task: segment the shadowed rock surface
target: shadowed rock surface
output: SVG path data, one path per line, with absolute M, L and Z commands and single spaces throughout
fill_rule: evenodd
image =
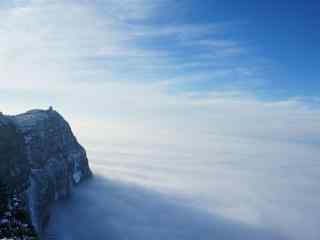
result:
M 73 134 L 69 125 L 61 115 L 51 109 L 47 110 L 34 110 L 15 116 L 10 116 L 0 115 L 0 180 L 6 184 L 12 192 L 16 192 L 24 207 L 31 217 L 32 223 L 39 233 L 41 233 L 50 216 L 50 207 L 54 201 L 68 196 L 71 192 L 73 186 L 78 184 L 91 175 L 85 150 L 77 141 Z

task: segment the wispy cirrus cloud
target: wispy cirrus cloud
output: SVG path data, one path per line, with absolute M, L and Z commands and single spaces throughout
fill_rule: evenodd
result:
M 279 119 L 291 117 L 290 111 L 303 112 L 301 106 L 306 105 L 305 101 L 295 99 L 295 109 L 288 106 L 283 115 L 278 109 L 277 101 L 259 101 L 254 91 L 264 86 L 264 63 L 254 61 L 255 57 L 249 44 L 232 37 L 232 25 L 219 23 L 203 24 L 170 24 L 157 21 L 167 3 L 163 1 L 129 0 L 120 2 L 116 1 L 17 1 L 1 9 L 0 38 L 0 62 L 1 88 L 21 93 L 24 89 L 36 94 L 43 90 L 50 95 L 59 94 L 64 101 L 55 101 L 60 105 L 68 104 L 71 92 L 76 91 L 80 96 L 72 96 L 76 99 L 88 99 L 88 105 L 95 105 L 97 109 L 107 107 L 115 110 L 124 106 L 129 113 L 133 102 L 145 114 L 155 106 L 164 109 L 170 109 L 171 103 L 176 103 L 173 113 L 179 113 L 179 108 L 187 106 L 188 111 L 192 111 L 204 103 L 208 106 L 203 111 L 209 115 L 221 109 L 233 109 L 220 112 L 223 116 L 236 115 L 248 115 L 237 128 L 250 129 L 253 115 L 265 108 L 264 120 L 273 111 L 279 114 Z M 303 129 L 310 125 L 291 118 Z M 218 98 L 211 97 L 223 89 L 223 96 Z M 235 92 L 241 93 L 236 99 L 228 94 Z M 247 110 L 243 110 L 236 106 L 243 104 Z M 243 127 L 243 122 L 248 122 L 248 128 Z M 288 128 L 283 124 L 279 124 L 279 128 Z M 265 109 L 269 103 L 274 107 Z M 292 98 L 283 102 L 292 103 Z M 52 99 L 43 101 L 51 103 Z M 319 113 L 314 112 L 315 119 Z M 250 101 L 245 97 L 250 95 Z M 222 107 L 216 108 L 220 103 Z M 163 114 L 167 116 L 166 110 Z M 209 117 L 204 115 L 204 119 Z
M 299 129 L 308 136 L 316 138 L 307 125 L 315 129 L 319 111 L 313 107 L 314 115 L 305 122 L 294 114 L 305 115 L 305 101 L 288 99 L 284 101 L 287 105 L 280 111 L 277 101 L 258 101 L 254 90 L 264 85 L 264 65 L 253 61 L 250 45 L 228 35 L 232 28 L 229 24 L 216 23 L 208 24 L 166 24 L 156 21 L 167 2 L 164 1 L 129 0 L 120 2 L 114 1 L 17 1 L 0 11 L 2 18 L 0 25 L 0 50 L 1 86 L 3 92 L 11 92 L 4 100 L 10 102 L 18 95 L 28 95 L 27 90 L 37 97 L 32 97 L 28 104 L 42 102 L 47 106 L 52 102 L 67 109 L 80 99 L 87 99 L 87 107 L 98 111 L 102 108 L 113 109 L 116 116 L 118 108 L 130 113 L 132 108 L 141 112 L 141 116 L 153 115 L 157 112 L 178 122 L 182 121 L 184 111 L 199 113 L 194 115 L 196 121 L 209 119 L 216 113 L 223 120 L 214 120 L 223 130 L 232 125 L 232 133 L 259 135 L 277 135 L 277 129 L 283 129 L 283 136 Z M 274 120 L 274 131 L 263 131 L 263 124 L 251 123 L 257 117 L 263 122 L 274 114 L 278 116 Z M 233 117 L 243 116 L 239 119 L 239 125 L 233 125 Z M 41 91 L 50 96 L 59 95 L 59 100 L 53 97 L 43 97 Z M 287 121 L 294 122 L 294 128 L 285 125 Z M 211 129 L 210 121 L 201 125 Z M 224 89 L 217 99 L 218 89 Z M 76 111 L 83 115 L 82 107 Z M 240 93 L 235 97 L 234 92 Z M 77 94 L 70 97 L 73 92 Z
M 15 5 L 8 9 L 1 11 L 4 20 L 1 24 L 1 36 L 0 43 L 3 47 L 0 60 L 4 79 L 10 79 L 13 86 L 19 82 L 21 87 L 29 85 L 27 81 L 37 82 L 39 86 L 50 79 L 57 85 L 57 81 L 63 83 L 68 81 L 87 80 L 114 80 L 135 78 L 141 81 L 151 78 L 158 81 L 167 81 L 177 76 L 187 77 L 191 71 L 193 75 L 198 74 L 200 79 L 205 73 L 208 77 L 222 71 L 227 75 L 232 72 L 242 76 L 243 74 L 237 71 L 243 64 L 232 58 L 244 52 L 243 46 L 234 40 L 223 40 L 224 29 L 222 24 L 160 24 L 156 25 L 148 24 L 147 20 L 157 15 L 156 7 L 161 8 L 161 1 L 140 1 L 136 0 L 119 3 L 112 1 L 98 1 L 94 2 L 78 1 L 17 1 Z M 195 67 L 210 68 L 213 70 L 201 71 L 195 71 Z M 216 34 L 220 35 L 219 39 L 209 39 Z M 235 61 L 234 66 L 230 66 L 230 61 Z M 168 74 L 164 74 L 163 69 L 167 69 Z M 252 75 L 257 70 L 251 69 Z M 126 72 L 134 73 L 127 76 Z M 23 73 L 23 79 L 18 75 Z M 221 66 L 216 66 L 219 61 Z M 247 69 L 252 67 L 247 65 Z M 12 79 L 16 79 L 15 84 Z

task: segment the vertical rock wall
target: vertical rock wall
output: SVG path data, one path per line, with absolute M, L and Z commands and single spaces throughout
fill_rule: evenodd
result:
M 72 187 L 91 175 L 85 150 L 77 141 L 73 134 L 69 125 L 61 115 L 51 109 L 47 110 L 35 110 L 15 116 L 6 116 L 0 115 L 0 180 L 7 181 L 9 185 L 13 186 L 13 184 L 27 186 L 27 190 L 23 195 L 23 200 L 28 207 L 28 211 L 35 227 L 40 233 L 50 217 L 50 206 L 54 201 L 68 196 L 71 192 Z

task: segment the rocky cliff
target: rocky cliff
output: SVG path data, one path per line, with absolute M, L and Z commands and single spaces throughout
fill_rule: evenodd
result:
M 0 115 L 0 183 L 2 182 L 11 189 L 10 193 L 18 194 L 19 201 L 30 217 L 32 224 L 39 234 L 41 233 L 50 216 L 50 206 L 54 201 L 68 196 L 71 192 L 73 186 L 78 184 L 91 175 L 85 150 L 77 141 L 73 134 L 69 125 L 61 115 L 51 109 L 47 110 L 34 110 L 15 116 L 8 116 Z

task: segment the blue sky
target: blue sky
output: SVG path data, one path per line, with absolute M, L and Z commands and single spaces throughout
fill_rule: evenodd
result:
M 308 1 L 307 3 L 303 1 L 245 1 L 237 2 L 225 1 L 221 4 L 216 4 L 217 8 L 220 9 L 217 19 L 237 19 L 248 23 L 240 29 L 242 30 L 241 36 L 254 42 L 258 50 L 258 54 L 270 59 L 273 63 L 273 68 L 270 75 L 268 75 L 269 82 L 267 86 L 273 89 L 278 89 L 285 90 L 287 95 L 294 95 L 319 96 L 319 75 L 317 71 L 319 67 L 319 53 L 320 49 L 317 45 L 320 39 L 320 34 L 318 30 L 320 22 L 318 14 L 320 7 L 319 1 Z
M 140 52 L 138 57 L 136 52 L 133 57 L 142 58 L 141 52 L 147 53 L 152 60 L 159 58 L 164 61 L 151 63 L 155 66 L 143 69 L 141 64 L 126 66 L 118 64 L 117 68 L 118 74 L 125 73 L 122 69 L 127 68 L 141 80 L 156 80 L 182 78 L 186 75 L 198 78 L 201 83 L 192 81 L 173 87 L 173 91 L 196 90 L 208 91 L 222 88 L 254 91 L 257 96 L 270 98 L 305 97 L 318 97 L 319 85 L 317 70 L 319 66 L 318 58 L 320 49 L 317 45 L 320 39 L 318 10 L 319 12 L 319 2 L 309 0 L 307 4 L 302 1 L 255 1 L 245 0 L 240 2 L 226 1 L 197 1 L 188 0 L 184 1 L 126 1 L 118 6 L 111 7 L 114 11 L 111 18 L 107 1 L 93 1 L 90 5 L 84 1 L 79 2 L 83 7 L 87 7 L 91 15 L 94 10 L 101 21 L 107 21 L 114 17 L 122 30 L 138 34 L 123 44 L 134 45 Z M 103 55 L 97 56 L 93 54 L 81 59 L 87 67 L 102 68 L 110 64 L 110 59 Z M 48 1 L 3 1 L 2 6 L 2 14 L 15 7 L 43 5 L 49 6 Z M 130 11 L 134 15 L 125 17 L 125 11 Z M 66 5 L 75 5 L 70 1 L 66 1 Z M 145 11 L 136 12 L 139 7 Z M 116 55 L 111 61 L 117 61 Z M 112 1 L 112 5 L 117 5 Z
M 219 131 L 223 134 L 314 142 L 318 142 L 319 105 L 317 64 L 316 60 L 319 50 L 315 44 L 320 35 L 316 30 L 317 18 L 315 14 L 318 6 L 316 2 L 305 5 L 300 2 L 242 1 L 238 3 L 223 1 L 193 1 L 139 0 L 69 1 L 21 0 L 2 2 L 0 10 L 0 64 L 3 111 L 11 113 L 52 105 L 80 124 L 92 126 L 108 120 L 110 125 L 121 122 L 125 129 L 143 125 L 163 131 L 184 127 L 206 132 Z M 185 122 L 185 115 L 192 116 Z
M 236 64 L 246 64 L 252 68 L 256 67 L 261 69 L 258 77 L 263 79 L 263 85 L 258 87 L 258 93 L 263 94 L 269 97 L 284 97 L 300 95 L 305 96 L 319 96 L 319 74 L 316 72 L 319 67 L 319 53 L 320 49 L 317 45 L 320 39 L 320 34 L 318 30 L 320 22 L 318 15 L 320 4 L 316 1 L 308 1 L 308 3 L 301 1 L 255 1 L 246 0 L 242 1 L 200 1 L 180 1 L 172 8 L 168 3 L 168 17 L 159 16 L 158 21 L 168 23 L 209 24 L 219 24 L 228 26 L 226 31 L 218 37 L 221 40 L 231 39 L 231 41 L 236 41 L 248 51 L 248 54 L 241 57 Z M 185 51 L 185 59 L 191 58 L 194 51 Z M 215 86 L 214 80 L 210 80 L 207 84 L 202 85 L 203 88 L 207 88 L 211 85 Z M 206 39 L 216 39 L 215 35 Z M 164 44 L 165 48 L 173 46 Z

